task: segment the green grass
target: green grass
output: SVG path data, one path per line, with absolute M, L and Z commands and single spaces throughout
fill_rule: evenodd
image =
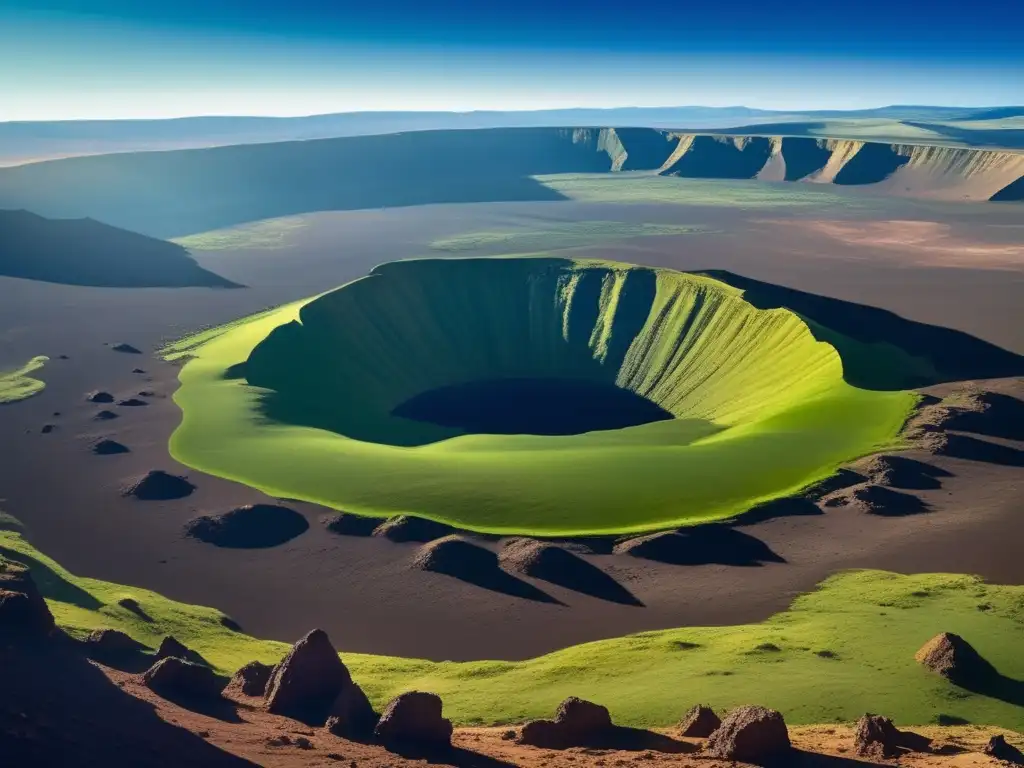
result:
M 37 394 L 44 389 L 46 383 L 41 380 L 28 375 L 42 368 L 49 358 L 45 356 L 36 356 L 21 367 L 12 371 L 0 371 L 0 404 L 7 404 L 22 400 Z
M 765 208 L 770 209 L 815 206 L 833 206 L 850 210 L 878 204 L 868 199 L 854 199 L 849 195 L 839 194 L 823 186 L 764 182 L 753 179 L 733 180 L 685 178 L 674 176 L 659 176 L 643 172 L 611 174 L 566 174 L 535 176 L 539 182 L 571 199 L 583 202 L 667 204 L 739 208 Z
M 313 501 L 348 511 L 373 515 L 412 513 L 480 531 L 545 535 L 649 530 L 731 516 L 769 498 L 789 494 L 832 473 L 838 464 L 892 444 L 916 399 L 911 393 L 859 390 L 843 381 L 843 361 L 832 344 L 816 341 L 804 320 L 786 309 L 760 310 L 745 301 L 739 290 L 707 277 L 605 262 L 539 258 L 408 260 L 378 267 L 370 276 L 337 290 L 207 334 L 204 344 L 185 339 L 166 353 L 190 352 L 175 399 L 184 416 L 169 445 L 173 457 L 191 467 L 262 489 L 272 495 Z M 623 429 L 564 436 L 470 434 L 392 415 L 392 409 L 418 393 L 453 383 L 518 377 L 571 378 L 618 385 L 655 403 L 676 418 Z M 228 374 L 244 361 L 247 379 Z
M 699 227 L 683 225 L 620 222 L 616 221 L 575 221 L 577 222 L 550 223 L 540 228 L 526 227 L 508 230 L 472 232 L 434 241 L 430 247 L 436 250 L 455 252 L 497 249 L 504 253 L 523 252 L 572 248 L 631 238 L 691 234 L 706 231 Z
M 916 650 L 941 630 L 962 634 L 1007 677 L 1024 681 L 1024 657 L 1019 653 L 1024 633 L 1024 587 L 995 586 L 967 576 L 937 574 L 906 576 L 876 571 L 854 571 L 831 577 L 813 592 L 796 599 L 791 608 L 759 624 L 719 627 L 692 627 L 646 633 L 580 645 L 523 662 L 440 662 L 345 653 L 343 636 L 334 638 L 355 678 L 378 706 L 406 689 L 428 690 L 443 696 L 446 715 L 460 725 L 510 723 L 551 714 L 560 700 L 573 694 L 606 704 L 618 722 L 638 726 L 669 726 L 693 703 L 706 701 L 719 710 L 750 702 L 778 708 L 792 725 L 853 720 L 866 711 L 882 711 L 902 725 L 934 722 L 939 713 L 1018 730 L 1024 728 L 1024 708 L 960 689 L 921 668 L 913 659 Z M 100 627 L 119 628 L 152 648 L 168 633 L 204 655 L 220 671 L 228 674 L 252 659 L 275 663 L 286 652 L 285 644 L 259 640 L 224 628 L 219 610 L 174 602 L 150 591 L 74 576 L 31 547 L 12 526 L 0 525 L 0 557 L 28 564 L 60 625 L 76 637 Z M 131 596 L 153 620 L 148 622 L 116 604 L 119 598 Z M 770 643 L 780 651 L 758 650 Z
M 227 228 L 214 230 L 173 239 L 171 241 L 191 250 L 215 251 L 230 250 L 267 249 L 281 249 L 289 246 L 294 235 L 307 226 L 307 221 L 304 217 L 294 216 L 269 219 Z

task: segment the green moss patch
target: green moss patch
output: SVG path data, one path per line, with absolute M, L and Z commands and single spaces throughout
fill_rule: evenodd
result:
M 245 250 L 274 250 L 288 247 L 296 234 L 308 225 L 304 217 L 295 216 L 270 219 L 191 235 L 174 239 L 171 241 L 191 250 L 212 251 Z
M 844 361 L 833 344 L 817 340 L 805 321 L 787 309 L 757 309 L 734 287 L 709 277 L 607 262 L 537 257 L 406 261 L 379 266 L 368 277 L 322 295 L 180 343 L 166 352 L 191 354 L 175 397 L 184 417 L 169 446 L 175 459 L 200 470 L 251 485 L 278 497 L 299 498 L 374 517 L 410 513 L 478 531 L 550 535 L 638 531 L 724 518 L 824 478 L 841 463 L 891 444 L 917 398 L 908 392 L 862 390 L 844 381 Z M 614 386 L 648 402 L 669 417 L 613 429 L 582 423 L 570 435 L 523 428 L 520 434 L 483 434 L 468 423 L 408 418 L 407 404 L 424 394 L 457 385 L 518 380 Z M 508 397 L 491 402 L 495 410 L 521 407 Z
M 10 371 L 0 371 L 0 404 L 12 403 L 32 396 L 41 392 L 46 385 L 42 380 L 28 375 L 42 368 L 49 358 L 45 356 L 36 356 L 18 369 Z
M 581 221 L 546 225 L 542 228 L 525 227 L 517 229 L 471 232 L 434 241 L 430 247 L 436 250 L 454 252 L 485 250 L 499 251 L 505 253 L 524 252 L 581 247 L 632 238 L 692 234 L 704 231 L 699 227 L 683 225 L 605 221 Z

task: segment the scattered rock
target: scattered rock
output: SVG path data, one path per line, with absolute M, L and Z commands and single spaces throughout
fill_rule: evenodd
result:
M 889 455 L 880 455 L 872 458 L 865 464 L 863 470 L 874 484 L 896 488 L 916 490 L 935 489 L 942 487 L 939 478 L 951 476 L 949 472 L 940 468 L 905 456 Z
M 59 356 L 58 354 L 58 359 L 62 360 L 66 360 L 70 359 L 68 355 L 64 354 L 60 354 Z
M 377 738 L 386 745 L 397 746 L 404 745 L 437 749 L 450 748 L 453 731 L 452 723 L 442 716 L 442 700 L 435 694 L 414 691 L 401 694 L 387 705 L 374 732 Z
M 172 636 L 165 636 L 161 642 L 156 655 L 158 659 L 169 658 L 177 658 L 199 664 L 207 664 L 202 656 L 197 652 L 190 649 Z
M 88 637 L 86 641 L 91 647 L 100 652 L 115 654 L 133 653 L 145 650 L 145 646 L 122 631 L 108 628 L 94 630 Z
M 323 723 L 326 719 L 331 707 L 344 688 L 352 684 L 351 676 L 332 645 L 328 636 L 323 630 L 315 629 L 296 643 L 280 664 L 276 666 L 267 685 L 266 701 L 269 712 L 305 721 Z
M 564 749 L 575 747 L 600 746 L 614 728 L 607 708 L 575 697 L 569 697 L 558 706 L 554 720 L 537 720 L 526 723 L 521 729 L 518 740 L 519 743 L 549 749 Z
M 256 661 L 248 663 L 239 669 L 233 676 L 225 689 L 225 693 L 234 693 L 252 697 L 265 695 L 267 685 L 273 670 L 272 666 Z
M 219 515 L 203 516 L 191 520 L 185 527 L 185 535 L 219 547 L 230 548 L 262 548 L 278 546 L 304 533 L 310 525 L 301 514 L 287 507 L 265 504 L 258 504 L 240 507 Z
M 890 718 L 868 713 L 861 717 L 856 725 L 854 738 L 855 750 L 859 755 L 876 758 L 889 758 L 897 756 L 900 752 L 901 740 L 901 733 L 894 725 Z
M 141 350 L 127 343 L 118 343 L 111 346 L 112 351 L 130 354 L 142 354 Z
M 117 406 L 128 407 L 139 407 L 148 406 L 148 403 L 144 400 L 137 398 L 126 398 L 128 399 L 123 399 L 117 402 Z
M 92 453 L 99 455 L 116 455 L 131 452 L 124 444 L 112 439 L 100 439 L 92 444 L 91 449 Z
M 294 740 L 294 744 L 301 749 L 308 750 L 315 749 L 310 739 L 304 736 L 299 736 Z
M 366 537 L 371 535 L 384 521 L 379 518 L 367 517 L 350 513 L 341 512 L 336 514 L 329 514 L 322 517 L 321 522 L 329 532 L 341 535 Z
M 43 434 L 49 434 L 55 430 L 56 426 L 52 424 L 45 424 L 40 431 Z
M 781 563 L 786 561 L 761 540 L 742 531 L 724 524 L 705 524 L 673 531 L 649 534 L 620 541 L 612 548 L 615 554 L 632 556 L 677 565 L 694 565 L 712 563 L 741 566 L 757 565 L 769 562 Z
M 94 420 L 103 421 L 111 420 L 119 418 L 119 414 L 116 413 L 109 410 L 101 410 L 94 416 Z
M 708 738 L 721 724 L 721 720 L 710 706 L 703 705 L 694 705 L 684 716 L 679 727 L 681 737 Z
M 41 639 L 49 637 L 55 631 L 55 622 L 45 600 L 39 592 L 28 569 L 12 563 L 0 560 L 0 634 L 29 639 Z
M 915 655 L 915 660 L 929 669 L 956 684 L 967 685 L 988 680 L 998 676 L 993 667 L 965 640 L 960 636 L 952 633 L 944 632 L 929 640 Z
M 888 517 L 898 517 L 922 513 L 928 510 L 928 505 L 916 496 L 871 483 L 867 483 L 836 492 L 825 497 L 822 502 L 825 507 L 846 507 L 862 513 Z
M 348 739 L 365 739 L 372 735 L 379 721 L 379 716 L 374 710 L 369 700 L 358 684 L 353 681 L 344 686 L 332 705 L 325 726 L 328 731 L 334 735 Z
M 575 553 L 553 543 L 526 538 L 515 538 L 507 542 L 499 554 L 499 563 L 505 570 L 519 573 L 598 598 L 629 605 L 643 605 L 629 591 L 610 576 Z
M 983 751 L 987 755 L 995 759 L 1018 765 L 1024 765 L 1024 753 L 1019 749 L 1008 743 L 1003 735 L 995 735 L 990 738 Z
M 710 737 L 706 745 L 706 754 L 714 758 L 756 763 L 778 757 L 791 749 L 788 731 L 782 715 L 777 711 L 757 706 L 743 706 L 729 712 L 718 729 Z
M 189 495 L 195 490 L 195 486 L 184 477 L 173 475 L 161 470 L 151 470 L 146 475 L 133 481 L 122 489 L 122 495 L 131 496 L 143 500 L 169 500 L 183 498 Z
M 133 374 L 144 374 L 147 372 L 143 369 L 139 368 L 135 368 L 131 370 Z
M 166 698 L 184 698 L 207 699 L 219 697 L 222 689 L 222 683 L 210 668 L 175 657 L 167 657 L 159 660 L 143 674 L 143 683 L 153 691 Z
M 156 392 L 152 390 L 142 390 L 137 393 L 139 397 L 147 398 L 151 398 L 156 397 Z
M 412 561 L 413 567 L 423 570 L 446 574 L 472 581 L 481 576 L 498 569 L 498 557 L 488 549 L 457 535 L 451 535 L 430 542 L 421 547 Z
M 115 399 L 113 395 L 109 392 L 96 390 L 88 393 L 85 398 L 89 402 L 105 404 L 109 403 L 113 403 Z
M 452 534 L 455 530 L 447 525 L 423 518 L 404 515 L 400 515 L 388 519 L 382 523 L 373 531 L 373 535 L 386 538 L 394 542 L 414 542 L 425 543 Z

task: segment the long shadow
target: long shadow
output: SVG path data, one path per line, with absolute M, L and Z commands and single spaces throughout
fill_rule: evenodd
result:
M 161 768 L 168 765 L 188 765 L 238 768 L 255 764 L 220 750 L 192 733 L 158 717 L 151 704 L 132 697 L 108 680 L 99 669 L 72 649 L 54 641 L 36 647 L 0 648 L 0 668 L 5 701 L 18 703 L 16 707 L 0 707 L 0 731 L 3 735 L 3 762 L 15 766 L 56 766 L 68 764 L 69 756 L 74 756 L 74 764 L 83 768 L 103 768 L 130 763 L 141 768 Z
M 945 422 L 944 428 L 948 430 L 962 431 L 992 437 L 1014 440 L 1024 440 L 1024 401 L 1009 395 L 987 391 L 983 396 L 986 407 L 983 411 L 961 411 L 954 414 Z
M 21 564 L 27 567 L 41 594 L 46 598 L 68 603 L 87 610 L 95 610 L 101 607 L 102 603 L 86 591 L 63 579 L 51 568 L 39 560 L 23 553 L 8 548 L 0 547 L 0 555 L 4 558 Z
M 866 389 L 891 390 L 973 379 L 998 378 L 1024 375 L 1024 357 L 962 332 L 908 320 L 886 310 L 822 296 L 755 280 L 722 270 L 705 270 L 697 273 L 718 279 L 744 291 L 744 298 L 755 306 L 764 309 L 785 307 L 812 322 L 811 330 L 818 339 L 833 344 L 843 359 L 844 377 L 851 385 Z M 928 372 L 919 365 L 899 364 L 878 365 L 879 355 L 864 353 L 863 344 L 886 344 L 896 348 L 907 356 L 927 362 L 932 370 Z
M 426 544 L 414 560 L 414 567 L 448 576 L 485 589 L 513 597 L 547 603 L 562 604 L 558 600 L 545 592 L 501 569 L 497 554 L 481 546 L 461 538 L 451 537 Z
M 670 754 L 688 754 L 697 752 L 700 748 L 690 743 L 674 739 L 668 736 L 650 730 L 620 726 L 613 726 L 587 746 L 597 749 L 606 749 L 626 751 L 652 751 Z
M 969 691 L 1002 701 L 1017 707 L 1024 707 L 1024 681 L 1017 680 L 1006 676 L 1000 673 L 991 666 L 989 672 L 964 680 L 957 679 L 955 684 Z
M 600 599 L 625 605 L 643 606 L 642 602 L 613 578 L 599 568 L 583 559 L 574 553 L 553 545 L 536 542 L 532 544 L 532 556 L 522 563 L 511 563 L 502 557 L 503 564 L 528 576 L 548 582 L 576 592 Z
M 786 563 L 785 559 L 776 553 L 763 541 L 746 533 L 721 524 L 712 523 L 682 529 L 678 531 L 649 535 L 623 541 L 616 545 L 615 552 L 674 565 L 693 565 L 716 564 L 738 566 L 760 566 L 766 563 Z
M 391 744 L 387 746 L 387 751 L 409 760 L 422 761 L 429 765 L 454 766 L 458 768 L 516 768 L 516 764 L 458 747 L 453 747 L 449 749 L 426 749 L 408 745 Z
M 779 518 L 799 516 L 798 517 L 823 515 L 822 511 L 810 498 L 799 496 L 792 496 L 772 500 L 758 505 L 743 513 L 736 518 L 733 524 L 739 526 L 751 525 Z
M 941 479 L 952 476 L 951 472 L 931 464 L 907 457 L 896 455 L 886 455 L 877 459 L 883 466 L 871 476 L 872 481 L 894 488 L 909 490 L 932 490 L 941 488 L 942 484 Z
M 945 443 L 937 452 L 942 455 L 962 459 L 986 463 L 1017 467 L 1024 466 L 1024 450 L 960 434 L 946 434 Z

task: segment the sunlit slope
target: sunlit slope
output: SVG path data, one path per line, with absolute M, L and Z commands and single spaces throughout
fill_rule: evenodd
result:
M 170 444 L 175 457 L 188 465 L 281 495 L 366 514 L 412 513 L 475 530 L 548 534 L 642 530 L 725 517 L 824 477 L 840 463 L 893 441 L 915 399 L 910 393 L 864 391 L 844 383 L 842 359 L 831 345 L 816 341 L 804 321 L 787 309 L 758 310 L 743 299 L 741 291 L 707 277 L 612 263 L 537 257 L 407 261 L 378 266 L 371 275 L 320 297 L 240 323 L 192 350 L 176 398 L 185 415 Z M 633 427 L 565 436 L 477 435 L 395 416 L 392 410 L 419 393 L 458 383 L 509 378 L 559 378 L 614 383 L 660 406 L 675 418 Z

